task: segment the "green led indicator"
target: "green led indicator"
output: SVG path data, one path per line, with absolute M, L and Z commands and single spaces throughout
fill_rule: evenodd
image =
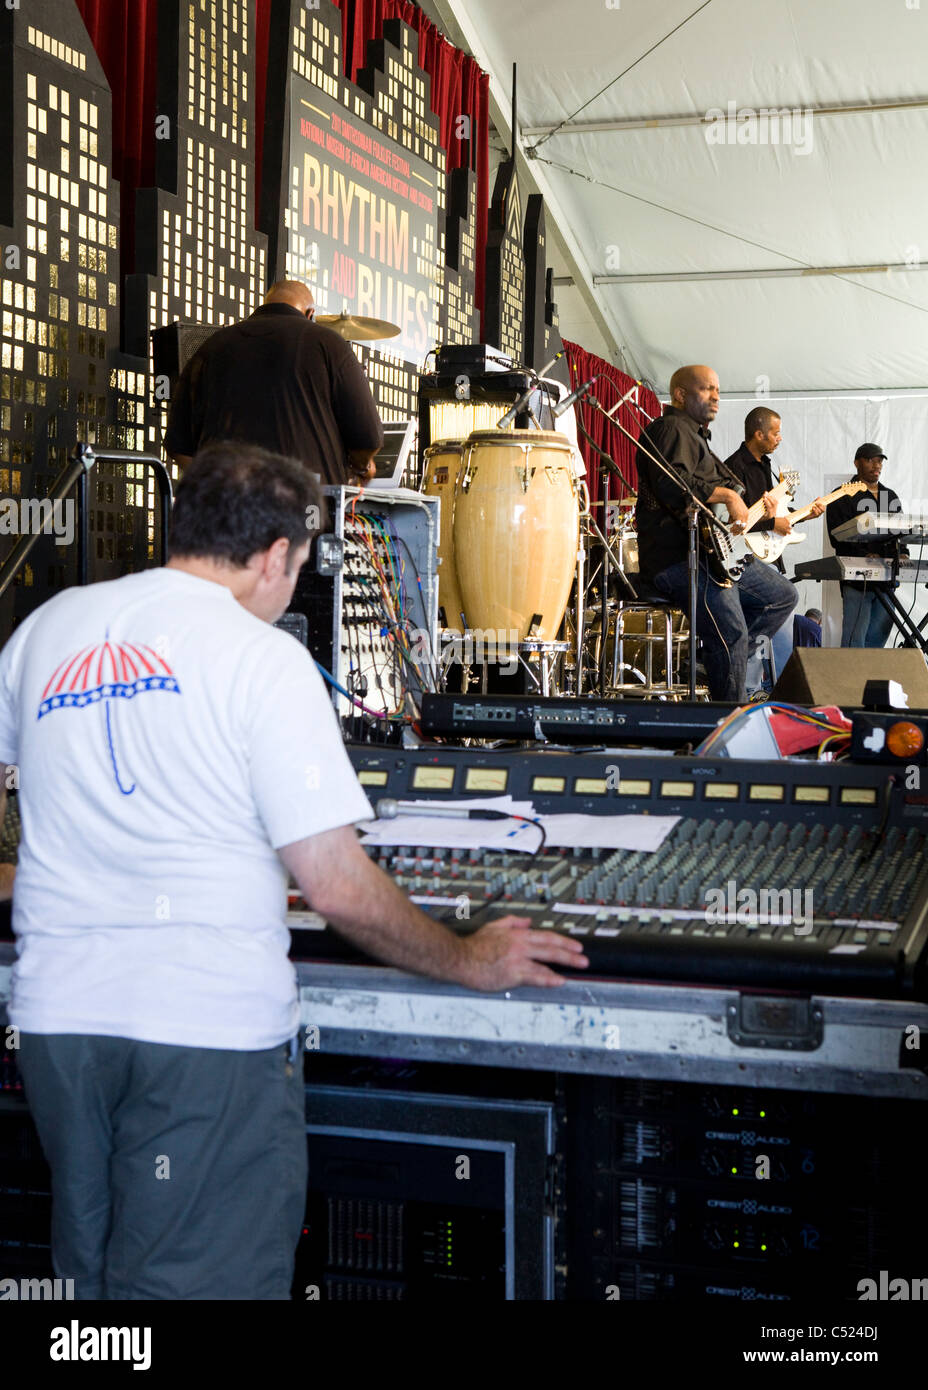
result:
M 762 1252 L 767 1250 L 767 1248 L 766 1244 L 762 1244 L 760 1248 Z
M 737 1249 L 737 1247 L 738 1249 L 740 1244 L 738 1241 L 734 1241 L 733 1244 L 733 1248 Z
M 765 1118 L 766 1112 L 762 1109 L 759 1113 L 759 1114 L 761 1118 Z
M 738 1116 L 739 1112 L 739 1108 L 734 1108 L 732 1111 L 733 1116 Z
M 737 1174 L 737 1168 L 733 1166 L 731 1170 L 732 1174 Z

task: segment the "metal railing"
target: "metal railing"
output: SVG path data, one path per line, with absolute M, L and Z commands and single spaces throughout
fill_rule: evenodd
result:
M 78 585 L 86 585 L 89 581 L 90 559 L 90 509 L 89 482 L 90 472 L 98 461 L 145 465 L 153 469 L 161 503 L 160 534 L 161 563 L 167 561 L 169 529 L 173 492 L 167 465 L 155 455 L 129 450 L 97 449 L 90 445 L 78 443 L 70 459 L 53 482 L 46 499 L 53 504 L 42 529 L 21 537 L 0 568 L 0 598 L 5 593 L 44 532 L 48 530 L 53 519 L 55 504 L 64 501 L 77 483 L 77 557 Z

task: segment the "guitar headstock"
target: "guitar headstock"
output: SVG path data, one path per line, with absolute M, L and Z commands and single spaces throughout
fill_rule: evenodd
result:
M 788 470 L 780 473 L 779 483 L 787 485 L 786 486 L 790 496 L 794 496 L 800 480 L 800 472 L 793 470 Z
M 868 488 L 867 483 L 862 480 L 855 480 L 842 485 L 840 490 L 844 495 L 853 496 Z

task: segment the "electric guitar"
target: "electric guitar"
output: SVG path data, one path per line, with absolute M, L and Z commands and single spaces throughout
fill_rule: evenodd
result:
M 729 587 L 740 579 L 746 566 L 753 556 L 746 542 L 746 534 L 766 516 L 763 499 L 759 500 L 748 509 L 747 517 L 739 534 L 734 533 L 726 521 L 720 527 L 711 525 L 701 513 L 699 518 L 700 538 L 710 575 L 721 587 Z M 793 495 L 799 480 L 799 473 L 783 473 L 781 481 L 767 494 L 779 504 L 788 495 Z M 713 510 L 720 520 L 728 515 L 727 509 L 723 503 L 713 504 Z
M 771 530 L 756 533 L 744 537 L 745 543 L 756 558 L 768 563 L 772 563 L 779 559 L 786 546 L 805 541 L 807 532 L 794 530 L 784 535 Z M 821 499 L 826 504 L 842 496 L 851 496 L 865 489 L 867 484 L 862 481 L 852 481 L 844 484 Z M 814 503 L 791 514 L 790 519 L 793 525 L 809 516 Z M 785 502 L 781 500 L 778 504 L 776 515 L 787 515 Z

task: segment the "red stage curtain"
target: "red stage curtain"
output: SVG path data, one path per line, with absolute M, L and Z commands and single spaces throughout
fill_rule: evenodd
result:
M 577 344 L 564 340 L 572 389 L 598 374 L 602 378 L 590 389 L 607 411 L 634 384 L 634 380 L 599 356 L 586 351 Z M 635 447 L 614 424 L 585 402 L 578 409 L 579 423 L 599 447 L 609 454 L 621 470 L 633 490 L 637 488 L 637 473 L 635 465 Z M 586 466 L 591 502 L 599 500 L 601 489 L 600 479 L 603 463 L 581 434 L 580 445 Z M 629 402 L 616 413 L 619 421 L 636 439 L 647 420 Z M 650 417 L 659 416 L 663 410 L 656 395 L 647 388 L 639 388 L 638 399 L 642 410 Z M 629 489 L 612 473 L 610 484 L 610 499 L 614 501 L 628 494 Z
M 353 80 L 365 62 L 368 40 L 381 38 L 384 20 L 398 17 L 415 29 L 419 37 L 419 64 L 431 77 L 431 108 L 440 121 L 440 138 L 446 151 L 448 171 L 469 164 L 477 173 L 476 282 L 475 300 L 482 313 L 484 298 L 484 258 L 490 197 L 489 180 L 489 80 L 473 59 L 454 47 L 416 5 L 407 0 L 336 0 L 342 12 L 343 50 L 348 76 Z M 470 116 L 471 146 L 457 139 L 455 128 L 458 115 Z
M 477 242 L 476 301 L 482 310 L 489 191 L 488 78 L 473 60 L 448 42 L 434 24 L 409 0 L 336 0 L 342 13 L 343 55 L 347 74 L 353 81 L 366 56 L 368 40 L 381 38 L 384 20 L 399 17 L 415 29 L 419 37 L 419 64 L 432 78 L 432 108 L 438 118 L 449 171 L 469 162 L 477 174 Z M 129 274 L 134 267 L 134 214 L 136 189 L 154 184 L 154 125 L 156 97 L 156 0 L 77 0 L 77 4 L 113 92 L 113 175 L 120 181 L 122 197 L 122 271 Z M 263 129 L 271 0 L 255 0 L 254 52 L 256 61 L 255 130 L 260 133 Z M 457 139 L 455 127 L 458 115 L 470 116 L 472 137 L 470 145 Z M 261 172 L 261 139 L 255 145 L 255 211 L 258 206 Z
M 112 91 L 112 174 L 120 183 L 120 238 L 122 275 L 134 270 L 135 234 L 135 194 L 138 187 L 150 187 L 154 184 L 156 91 L 157 0 L 75 0 Z

